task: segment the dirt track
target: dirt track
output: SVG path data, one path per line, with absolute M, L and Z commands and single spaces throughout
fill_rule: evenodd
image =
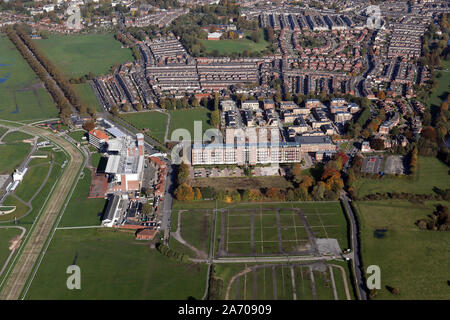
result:
M 64 139 L 49 132 L 49 131 L 32 127 L 34 128 L 21 128 L 25 131 L 29 131 L 40 134 L 60 145 L 70 156 L 67 166 L 48 202 L 46 207 L 41 214 L 29 238 L 0 294 L 0 300 L 16 300 L 20 298 L 20 295 L 39 255 L 63 206 L 71 188 L 77 180 L 78 174 L 83 162 L 82 154 L 72 145 Z

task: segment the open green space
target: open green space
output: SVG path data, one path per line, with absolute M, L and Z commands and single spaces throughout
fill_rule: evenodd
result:
M 20 142 L 27 139 L 32 138 L 32 136 L 26 133 L 19 131 L 14 131 L 7 134 L 3 137 L 2 142 L 6 143 L 19 142 Z
M 27 295 L 26 299 L 157 299 L 186 299 L 190 297 L 201 299 L 205 289 L 206 265 L 184 264 L 174 262 L 142 242 L 134 240 L 134 234 L 102 229 L 84 229 L 80 230 L 57 230 Z M 81 269 L 81 290 L 68 290 L 66 286 L 67 275 L 66 270 L 70 264 L 77 264 Z
M 0 126 L 0 137 L 1 137 L 9 130 L 7 128 L 3 127 Z
M 41 186 L 47 176 L 49 172 L 50 165 L 47 159 L 47 164 L 41 164 L 30 168 L 25 175 L 23 180 L 17 188 L 15 192 L 16 196 L 17 196 L 26 202 L 30 201 L 33 196 L 38 190 Z
M 82 102 L 87 108 L 90 107 L 99 112 L 103 111 L 94 92 L 90 84 L 88 83 L 83 83 L 81 84 L 77 84 L 72 86 L 76 92 L 79 96 Z
M 4 200 L 2 204 L 4 206 L 15 206 L 16 210 L 13 212 L 5 215 L 1 215 L 0 218 L 0 222 L 5 221 L 12 221 L 15 219 L 19 219 L 23 216 L 28 212 L 30 208 L 24 203 L 17 198 L 11 195 L 8 195 Z
M 281 207 L 272 209 L 261 204 L 249 204 L 245 208 L 251 210 L 239 210 L 237 206 L 224 211 L 220 216 L 225 220 L 225 233 L 217 232 L 216 236 L 223 241 L 225 251 L 231 254 L 248 255 L 253 254 L 280 254 L 288 252 L 301 252 L 306 249 L 309 239 L 307 231 L 297 209 L 304 215 L 315 237 L 322 238 L 337 239 L 341 249 L 348 248 L 347 229 L 347 222 L 339 202 L 317 202 L 304 204 L 300 203 L 290 204 L 290 210 Z M 252 243 L 252 227 L 253 229 L 253 246 Z M 202 233 L 197 227 L 198 233 Z M 215 250 L 219 250 L 218 244 Z
M 168 115 L 160 112 L 152 111 L 147 112 L 142 112 L 126 114 L 122 115 L 123 118 L 137 128 L 141 130 L 145 130 L 148 129 L 148 133 L 152 136 L 157 138 L 162 142 L 164 142 L 164 137 L 168 119 Z
M 202 133 L 211 127 L 209 116 L 210 112 L 207 108 L 193 108 L 191 109 L 184 109 L 169 111 L 171 115 L 170 127 L 168 137 L 169 140 L 172 140 L 172 136 L 174 130 L 182 128 L 188 130 L 191 136 L 191 140 L 194 140 L 194 121 L 201 121 L 202 128 Z M 177 137 L 173 137 L 176 140 Z M 199 138 L 202 139 L 202 137 Z
M 210 54 L 217 50 L 219 54 L 230 54 L 234 52 L 241 53 L 246 50 L 249 52 L 260 52 L 264 50 L 268 47 L 269 43 L 264 39 L 264 32 L 262 29 L 259 42 L 254 42 L 248 38 L 250 33 L 246 32 L 244 34 L 244 38 L 240 39 L 232 40 L 201 40 L 201 41 L 205 47 L 207 53 Z
M 218 299 L 225 299 L 227 288 L 230 287 L 228 299 L 233 300 L 237 299 L 244 300 L 293 300 L 295 291 L 296 300 L 334 300 L 333 285 L 331 279 L 331 272 L 327 265 L 321 265 L 319 269 L 317 265 L 310 265 L 306 263 L 286 264 L 278 263 L 280 264 L 257 264 L 258 267 L 248 272 L 243 272 L 248 268 L 254 267 L 255 264 L 245 264 L 235 265 L 227 264 L 215 265 L 214 281 L 212 289 Z M 341 271 L 337 272 L 338 268 L 332 268 L 338 300 L 347 300 L 344 285 L 344 279 Z M 243 273 L 232 281 L 233 276 L 238 275 L 241 271 Z
M 10 245 L 10 241 L 15 237 L 21 234 L 21 230 L 17 228 L 7 228 L 9 229 L 0 228 L 0 269 L 2 268 L 11 251 L 9 249 Z
M 428 202 L 424 205 L 411 203 L 404 201 L 374 201 L 372 202 L 358 202 L 357 206 L 361 227 L 361 236 L 362 258 L 364 269 L 373 264 L 379 266 L 381 271 L 381 287 L 375 299 L 435 300 L 441 299 L 448 300 L 450 272 L 449 264 L 450 258 L 450 238 L 448 232 L 421 230 L 414 224 L 419 219 L 425 218 L 434 211 L 434 205 L 438 203 L 449 206 L 449 203 L 441 202 Z M 386 286 L 400 290 L 398 295 L 392 294 Z
M 111 67 L 115 64 L 120 64 L 129 61 L 133 61 L 132 53 L 130 49 L 126 48 L 122 48 L 122 44 L 114 38 L 111 32 L 106 34 L 70 35 L 53 35 L 48 39 L 35 40 L 37 44 L 52 62 L 58 67 L 69 77 L 79 77 L 92 72 L 97 75 L 108 73 Z
M 441 104 L 447 97 L 450 93 L 450 61 L 443 60 L 442 63 L 443 67 L 442 71 L 437 70 L 433 71 L 437 78 L 438 86 L 435 90 L 434 88 L 433 91 L 427 102 L 430 107 L 435 108 L 440 108 Z
M 66 208 L 60 222 L 59 227 L 89 226 L 96 225 L 100 225 L 101 217 L 106 203 L 106 199 L 88 199 L 92 175 L 90 170 L 85 168 L 83 172 L 83 177 L 79 180 L 72 196 L 67 207 Z
M 57 117 L 58 111 L 49 94 L 43 86 L 39 79 L 10 41 L 5 35 L 0 34 L 0 118 L 9 120 L 18 121 L 34 119 L 44 119 Z
M 189 211 L 181 213 L 181 234 L 184 240 L 198 249 L 203 251 L 207 254 L 209 253 L 211 234 L 211 224 L 212 216 L 211 212 L 190 212 Z
M 12 143 L 10 144 L 0 144 L 0 174 L 8 174 L 13 172 L 27 156 L 31 149 L 30 144 L 22 143 Z
M 370 194 L 389 192 L 399 192 L 423 194 L 428 194 L 433 193 L 433 187 L 444 189 L 450 188 L 450 181 L 449 172 L 450 168 L 445 164 L 436 158 L 419 156 L 418 161 L 418 169 L 416 175 L 412 177 L 405 176 L 395 177 L 384 176 L 380 178 L 361 178 L 358 180 L 357 187 L 358 196 L 361 197 Z
M 73 131 L 68 133 L 68 135 L 74 139 L 75 141 L 80 142 L 87 141 L 87 139 L 82 140 L 84 139 L 81 138 L 86 137 L 87 132 L 83 130 L 76 130 L 78 131 Z

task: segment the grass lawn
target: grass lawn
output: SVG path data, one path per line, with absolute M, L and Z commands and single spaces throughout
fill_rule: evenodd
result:
M 115 64 L 120 64 L 129 61 L 133 61 L 132 53 L 130 49 L 122 48 L 122 44 L 114 39 L 113 33 L 107 34 L 71 35 L 64 35 L 52 36 L 48 39 L 35 40 L 38 45 L 51 61 L 65 73 L 69 77 L 79 77 L 92 72 L 97 75 L 108 73 L 111 67 Z
M 43 86 L 41 82 L 7 37 L 2 34 L 0 38 L 0 118 L 9 120 L 18 121 L 34 119 L 44 119 L 57 117 L 58 111 L 49 94 Z
M 191 140 L 195 139 L 194 138 L 194 121 L 202 121 L 202 133 L 207 129 L 211 128 L 209 116 L 210 112 L 207 108 L 196 108 L 194 109 L 184 109 L 169 111 L 171 115 L 170 130 L 169 129 L 168 139 L 172 141 L 172 135 L 173 131 L 180 128 L 187 129 L 191 136 Z
M 3 221 L 8 221 L 16 219 L 19 219 L 28 212 L 29 208 L 28 206 L 20 201 L 16 198 L 11 195 L 8 195 L 5 199 L 2 204 L 4 206 L 16 206 L 16 210 L 13 212 L 9 214 L 0 216 L 0 222 Z
M 12 173 L 17 166 L 25 159 L 29 152 L 30 152 L 31 148 L 30 144 L 20 143 L 14 143 L 10 144 L 0 144 L 0 174 L 7 174 Z
M 20 142 L 27 139 L 32 138 L 32 136 L 26 133 L 18 131 L 14 131 L 9 133 L 3 137 L 2 142 L 6 143 L 19 142 Z
M 73 131 L 67 134 L 71 137 L 76 141 L 79 142 L 87 141 L 87 139 L 84 140 L 81 138 L 85 137 L 87 132 L 83 130 L 76 130 L 78 131 Z
M 40 187 L 44 181 L 49 171 L 50 165 L 48 162 L 47 164 L 43 164 L 30 168 L 26 174 L 23 180 L 17 188 L 15 194 L 20 198 L 26 202 L 30 201 L 32 197 L 37 191 Z
M 442 102 L 446 99 L 448 94 L 450 94 L 450 61 L 442 61 L 444 71 L 437 70 L 434 72 L 437 77 L 436 79 L 438 83 L 438 88 L 434 89 L 432 94 L 427 102 L 429 106 L 433 109 L 440 108 Z
M 261 34 L 260 40 L 257 44 L 248 38 L 249 33 L 245 33 L 244 39 L 228 40 L 200 40 L 204 45 L 208 54 L 212 53 L 214 50 L 218 50 L 219 54 L 231 54 L 232 52 L 241 53 L 245 50 L 249 52 L 258 52 L 262 51 L 268 47 L 269 43 L 264 39 L 264 34 L 262 29 Z
M 106 199 L 88 199 L 91 181 L 91 171 L 88 169 L 84 169 L 84 177 L 79 181 L 60 222 L 59 227 L 87 226 L 98 225 L 100 224 L 100 219 L 106 203 Z
M 414 224 L 416 220 L 424 218 L 434 210 L 433 203 L 428 202 L 424 205 L 414 204 L 403 201 L 376 201 L 372 202 L 358 202 L 357 205 L 361 222 L 362 256 L 363 263 L 366 269 L 369 265 L 378 265 L 381 270 L 381 286 L 376 299 L 444 299 L 448 301 L 450 273 L 449 263 L 450 259 L 450 238 L 448 232 L 440 232 L 420 230 Z M 376 238 L 373 233 L 378 229 L 387 229 L 383 238 Z M 388 291 L 385 286 L 397 288 L 401 294 L 395 296 Z
M 428 194 L 433 193 L 433 187 L 438 187 L 442 189 L 450 188 L 449 167 L 439 160 L 437 158 L 420 156 L 418 162 L 418 170 L 415 177 L 411 179 L 406 176 L 398 177 L 389 177 L 385 176 L 379 179 L 362 178 L 358 180 L 358 196 L 362 197 L 369 194 L 373 194 L 379 192 L 400 192 L 413 193 Z
M 148 112 L 143 112 L 126 114 L 122 115 L 123 118 L 134 126 L 140 130 L 145 129 L 149 129 L 149 134 L 157 138 L 162 142 L 164 142 L 164 137 L 167 124 L 168 116 L 164 113 L 153 111 Z
M 99 103 L 97 98 L 94 93 L 93 89 L 89 83 L 84 83 L 82 84 L 71 85 L 78 94 L 81 100 L 86 107 L 92 107 L 99 112 L 102 112 L 102 109 Z
M 0 127 L 0 137 L 2 137 L 8 130 L 8 129 L 4 127 Z
M 9 247 L 10 245 L 10 240 L 11 240 L 16 236 L 20 235 L 21 231 L 20 229 L 16 228 L 6 229 L 0 228 L 0 270 L 3 266 L 10 253 Z
M 202 213 L 196 212 L 191 212 L 187 211 L 182 213 L 181 220 L 181 234 L 184 240 L 198 249 L 203 251 L 207 254 L 209 253 L 211 234 L 211 226 L 212 214 L 209 212 Z
M 114 232 L 110 230 L 83 229 L 81 230 L 61 230 L 57 231 L 52 241 L 27 295 L 26 299 L 175 299 L 186 299 L 191 296 L 200 300 L 205 290 L 206 265 L 181 264 L 168 259 L 154 249 L 150 249 L 147 243 L 134 240 L 134 235 L 129 233 Z M 81 269 L 81 290 L 68 290 L 66 286 L 67 275 L 66 268 L 72 264 L 77 264 Z

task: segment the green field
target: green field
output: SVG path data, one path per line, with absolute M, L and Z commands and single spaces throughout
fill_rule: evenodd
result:
M 122 117 L 137 128 L 141 130 L 149 128 L 149 134 L 157 138 L 162 142 L 164 142 L 164 137 L 168 119 L 167 115 L 163 113 L 154 111 L 148 112 L 141 112 L 137 113 L 125 114 Z
M 212 287 L 212 292 L 214 292 L 214 298 L 226 299 L 228 289 L 228 299 L 233 300 L 293 300 L 295 295 L 295 300 L 335 300 L 333 286 L 336 290 L 337 300 L 343 300 L 352 299 L 351 290 L 351 284 L 348 283 L 347 276 L 348 271 L 344 268 L 344 278 L 341 269 L 336 268 L 334 261 L 329 264 L 310 264 L 306 263 L 286 264 L 260 264 L 256 265 L 252 264 L 219 264 L 215 265 L 215 281 Z M 350 293 L 348 298 L 345 290 L 344 281 L 347 281 Z M 331 280 L 331 272 L 333 273 L 334 279 L 334 286 Z M 234 278 L 233 276 L 237 275 L 242 271 L 244 274 Z M 251 269 L 245 273 L 244 272 L 247 268 Z M 314 278 L 314 283 L 312 280 L 312 275 Z
M 13 172 L 15 168 L 17 168 L 26 157 L 31 149 L 30 144 L 20 143 L 12 143 L 10 144 L 0 144 L 0 174 L 8 174 Z
M 57 117 L 58 111 L 51 97 L 43 86 L 41 82 L 11 42 L 4 35 L 0 35 L 0 118 L 9 120 L 18 121 L 36 119 L 44 119 Z
M 114 39 L 113 34 L 90 34 L 88 35 L 54 35 L 47 39 L 35 40 L 38 45 L 51 61 L 65 73 L 69 77 L 79 77 L 92 72 L 97 75 L 108 73 L 111 67 L 115 64 L 120 64 L 129 61 L 133 61 L 132 53 L 130 49 L 122 48 L 122 44 Z
M 194 121 L 202 121 L 202 133 L 207 129 L 211 128 L 209 117 L 209 111 L 205 108 L 196 108 L 194 109 L 184 109 L 172 111 L 169 111 L 171 115 L 170 130 L 169 129 L 168 139 L 172 141 L 172 135 L 173 131 L 180 128 L 187 129 L 191 136 L 191 140 L 195 139 L 194 138 Z
M 291 209 L 259 207 L 255 206 L 249 210 L 229 209 L 220 217 L 225 220 L 225 234 L 216 234 L 224 241 L 224 249 L 227 253 L 244 255 L 253 254 L 279 254 L 293 252 L 302 252 L 306 250 L 310 241 L 306 227 L 297 209 L 304 215 L 315 238 L 330 238 L 337 239 L 342 249 L 348 247 L 347 234 L 347 224 L 339 202 L 332 202 L 328 203 L 311 203 L 305 204 L 299 203 L 293 204 Z M 253 241 L 251 235 L 253 231 Z
M 201 41 L 205 47 L 207 53 L 210 54 L 216 49 L 220 54 L 230 54 L 234 52 L 241 53 L 246 50 L 249 52 L 260 52 L 266 49 L 269 44 L 264 38 L 263 30 L 261 30 L 261 34 L 260 41 L 257 43 L 247 38 L 248 34 L 245 35 L 243 39 L 229 40 L 201 40 Z
M 80 179 L 66 209 L 60 222 L 59 227 L 89 226 L 96 225 L 100 225 L 101 215 L 104 209 L 106 203 L 106 199 L 88 199 L 91 181 L 91 171 L 88 169 L 84 169 L 84 177 Z
M 403 201 L 376 201 L 372 202 L 358 202 L 357 206 L 361 222 L 362 258 L 363 263 L 366 269 L 369 265 L 376 265 L 380 267 L 381 273 L 381 286 L 376 299 L 436 300 L 440 299 L 449 300 L 449 290 L 450 270 L 449 266 L 450 256 L 450 238 L 448 232 L 440 232 L 424 230 L 419 230 L 415 224 L 416 220 L 424 218 L 434 211 L 433 203 L 428 202 L 424 205 L 410 203 Z M 387 291 L 386 286 L 397 288 L 400 294 L 396 296 Z M 374 231 L 385 229 L 383 238 L 375 237 Z
M 398 192 L 413 193 L 428 194 L 433 193 L 433 187 L 444 189 L 450 188 L 450 181 L 449 172 L 450 168 L 436 158 L 420 156 L 418 160 L 418 170 L 416 174 L 412 179 L 406 176 L 398 177 L 392 177 L 384 176 L 378 179 L 364 178 L 359 178 L 357 186 L 358 196 L 361 197 L 370 194 L 389 192 Z
M 440 71 L 436 70 L 435 75 L 439 74 L 441 75 L 437 78 L 438 86 L 433 92 L 427 102 L 430 107 L 435 108 L 439 108 L 442 102 L 446 99 L 448 94 L 450 94 L 450 61 L 442 61 L 444 71 Z
M 35 217 L 41 209 L 49 195 L 55 183 L 62 172 L 61 164 L 63 163 L 66 158 L 65 153 L 52 151 L 47 153 L 51 155 L 55 163 L 47 181 L 41 190 L 36 196 L 31 203 L 33 208 L 28 215 L 24 216 L 30 208 L 11 194 L 4 201 L 3 205 L 8 206 L 17 206 L 16 212 L 6 215 L 0 217 L 0 222 L 3 222 L 7 224 L 12 224 L 14 219 L 17 218 L 19 224 L 25 226 L 33 224 Z M 48 162 L 50 158 L 48 159 L 33 159 L 29 164 Z M 26 195 L 29 192 L 25 185 L 25 187 L 19 186 L 19 192 L 22 187 Z M 40 154 L 46 153 L 41 150 Z M 24 179 L 28 179 L 27 175 Z M 44 179 L 44 178 L 41 174 L 41 178 Z M 37 190 L 37 186 L 35 189 L 32 190 Z
M 42 164 L 32 167 L 30 167 L 23 180 L 17 188 L 15 194 L 20 198 L 26 202 L 30 201 L 39 188 L 42 184 L 49 173 L 50 165 L 47 159 L 47 164 Z
M 6 143 L 21 142 L 24 140 L 31 138 L 32 138 L 32 136 L 26 133 L 18 131 L 14 131 L 9 133 L 3 137 L 2 142 Z
M 80 129 L 80 130 L 70 132 L 70 133 L 67 134 L 75 140 L 75 141 L 80 142 L 87 141 L 87 139 L 84 140 L 81 138 L 85 137 L 87 132 L 83 130 Z
M 124 233 L 107 230 L 83 229 L 85 230 L 58 230 L 52 241 L 26 297 L 28 299 L 165 299 L 186 299 L 190 296 L 200 300 L 205 290 L 206 265 L 180 264 L 169 259 L 155 250 L 149 248 L 148 244 L 134 240 L 134 234 Z M 68 265 L 77 264 L 81 270 L 81 290 L 68 290 L 66 286 L 67 275 L 66 270 Z
M 77 84 L 72 86 L 76 92 L 77 92 L 81 99 L 83 103 L 86 107 L 91 107 L 98 111 L 98 112 L 102 112 L 102 109 L 99 103 L 97 98 L 94 93 L 93 89 L 89 83 L 85 83 L 81 84 Z
M 10 242 L 14 237 L 19 235 L 21 234 L 21 230 L 17 228 L 10 228 L 6 229 L 0 228 L 0 270 L 3 266 L 10 253 L 9 246 L 10 246 Z

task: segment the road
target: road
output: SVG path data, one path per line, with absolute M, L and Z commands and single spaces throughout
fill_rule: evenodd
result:
M 50 197 L 48 204 L 39 217 L 34 228 L 30 232 L 29 238 L 18 257 L 17 262 L 14 266 L 0 294 L 0 300 L 16 300 L 20 298 L 20 295 L 32 271 L 33 267 L 39 256 L 43 247 L 49 236 L 56 220 L 60 213 L 61 209 L 67 200 L 66 198 L 72 188 L 77 181 L 79 173 L 85 159 L 77 148 L 61 137 L 56 136 L 47 130 L 33 127 L 27 128 L 22 130 L 35 134 L 39 134 L 59 145 L 69 154 L 70 158 L 66 167 L 53 193 Z
M 360 300 L 367 300 L 367 290 L 365 281 L 364 276 L 363 267 L 361 261 L 361 249 L 358 236 L 359 232 L 359 226 L 354 213 L 351 206 L 349 202 L 351 201 L 348 197 L 346 193 L 341 193 L 341 199 L 346 211 L 347 211 L 350 220 L 351 228 L 351 238 L 353 253 L 352 262 L 355 273 L 356 279 L 356 287 Z

